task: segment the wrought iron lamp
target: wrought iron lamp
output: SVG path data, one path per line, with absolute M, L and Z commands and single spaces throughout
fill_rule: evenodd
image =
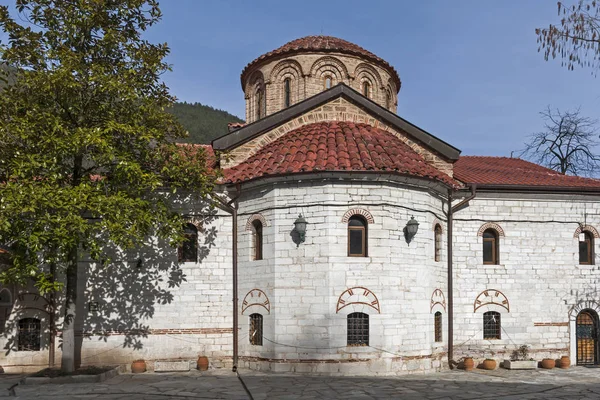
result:
M 414 219 L 413 215 L 410 220 L 407 223 L 404 229 L 404 233 L 407 243 L 410 243 L 418 231 L 418 229 L 419 223 Z
M 306 220 L 300 213 L 298 217 L 294 222 L 294 230 L 298 236 L 297 247 L 301 243 L 305 241 L 305 235 L 308 222 Z

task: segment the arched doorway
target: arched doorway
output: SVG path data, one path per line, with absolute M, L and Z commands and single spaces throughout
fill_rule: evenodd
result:
M 594 310 L 587 309 L 580 312 L 577 317 L 576 323 L 577 357 L 577 365 L 591 365 L 598 364 L 599 360 L 598 353 L 598 315 Z

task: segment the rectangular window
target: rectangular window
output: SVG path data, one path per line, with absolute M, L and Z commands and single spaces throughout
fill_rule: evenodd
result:
M 361 228 L 355 229 L 350 228 L 349 231 L 349 256 L 365 256 L 364 245 L 364 229 Z
M 579 244 L 579 263 L 582 264 L 591 264 L 590 249 L 590 243 L 587 239 L 587 237 L 585 241 L 580 241 Z
M 487 340 L 497 340 L 501 339 L 501 317 L 500 313 L 496 312 L 486 312 L 483 316 L 483 324 L 484 322 L 483 331 L 483 338 Z
M 18 344 L 17 351 L 39 351 L 40 349 L 41 324 L 39 319 L 33 318 L 24 318 L 19 321 L 18 330 L 18 336 L 17 340 Z
M 494 250 L 495 241 L 493 240 L 489 240 L 484 238 L 483 243 L 483 258 L 484 264 L 495 264 L 495 248 Z
M 254 313 L 250 315 L 249 338 L 251 344 L 254 345 L 262 346 L 263 342 L 263 318 L 261 314 Z
M 347 320 L 347 346 L 369 346 L 369 318 L 368 314 L 357 312 L 348 315 Z

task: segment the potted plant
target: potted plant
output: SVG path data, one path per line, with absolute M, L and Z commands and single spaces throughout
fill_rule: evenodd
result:
M 147 368 L 146 367 L 146 362 L 142 359 L 138 359 L 140 360 L 134 360 L 131 365 L 131 369 L 132 373 L 141 373 L 146 372 Z
M 537 362 L 529 357 L 529 346 L 523 345 L 517 349 L 512 352 L 510 360 L 504 360 L 503 367 L 507 369 L 537 369 Z

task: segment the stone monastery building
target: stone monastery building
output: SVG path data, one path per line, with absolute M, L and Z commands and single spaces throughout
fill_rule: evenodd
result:
M 156 360 L 196 360 L 199 354 L 208 356 L 212 367 L 242 366 L 263 370 L 341 374 L 389 374 L 439 370 L 466 357 L 505 359 L 521 345 L 528 345 L 534 359 L 569 355 L 576 364 L 599 364 L 600 271 L 595 265 L 600 225 L 600 180 L 563 175 L 519 158 L 460 156 L 460 150 L 397 115 L 397 97 L 402 85 L 396 69 L 377 55 L 344 40 L 326 36 L 308 36 L 286 44 L 255 59 L 242 70 L 241 83 L 246 103 L 246 125 L 236 125 L 206 148 L 225 173 L 219 192 L 224 204 L 211 214 L 190 212 L 183 201 L 182 212 L 189 214 L 188 241 L 177 251 L 165 245 L 154 259 L 145 253 L 123 254 L 121 262 L 140 268 L 154 262 L 166 273 L 175 273 L 174 264 L 186 275 L 178 286 L 151 291 L 145 280 L 124 276 L 85 260 L 81 262 L 82 316 L 79 333 L 83 364 L 127 364 L 136 359 L 145 359 L 151 367 Z M 17 288 L 4 288 L 0 295 L 8 336 L 3 340 L 7 351 L 0 359 L 5 369 L 47 365 L 51 323 L 44 307 L 44 298 Z M 117 296 L 100 296 L 118 277 Z

